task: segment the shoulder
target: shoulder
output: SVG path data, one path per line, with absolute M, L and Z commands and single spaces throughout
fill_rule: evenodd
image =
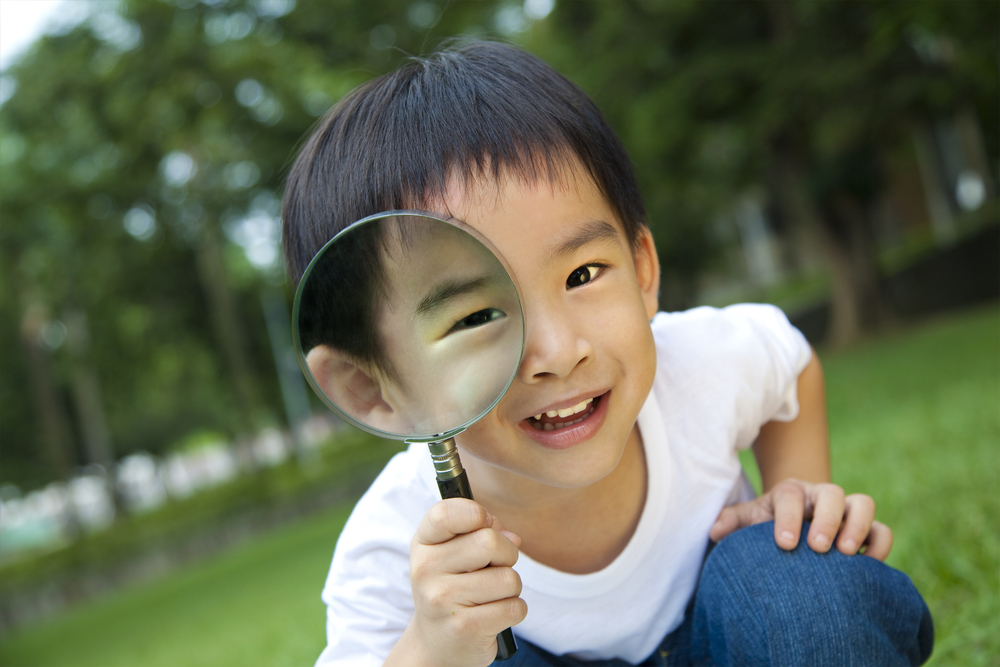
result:
M 414 446 L 392 458 L 356 505 L 338 540 L 334 564 L 340 559 L 356 559 L 362 554 L 373 549 L 384 549 L 392 545 L 405 549 L 408 555 L 409 540 L 427 509 L 437 500 L 433 486 L 433 469 L 427 470 L 430 465 L 429 456 Z
M 437 500 L 433 470 L 426 470 L 430 460 L 425 447 L 412 447 L 393 458 L 356 505 L 338 540 L 322 597 L 327 606 L 327 647 L 317 664 L 357 664 L 351 660 L 360 660 L 365 664 L 380 664 L 405 628 L 412 614 L 413 604 L 409 580 L 409 547 L 412 536 L 428 508 Z
M 669 313 L 658 313 L 651 323 L 656 344 L 659 364 L 670 368 L 717 367 L 721 370 L 747 365 L 771 364 L 776 358 L 791 371 L 800 370 L 808 361 L 811 351 L 805 339 L 778 307 L 764 304 L 738 304 L 724 308 L 700 307 L 685 311 Z

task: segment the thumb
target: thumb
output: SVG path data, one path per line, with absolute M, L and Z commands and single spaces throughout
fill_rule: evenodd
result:
M 736 505 L 724 508 L 711 529 L 709 537 L 714 542 L 718 542 L 733 532 L 748 524 L 748 518 L 746 515 L 747 503 Z
M 502 521 L 498 517 L 494 517 L 493 523 L 491 527 L 505 536 L 517 547 L 519 548 L 521 544 L 521 538 L 516 534 L 506 529 Z

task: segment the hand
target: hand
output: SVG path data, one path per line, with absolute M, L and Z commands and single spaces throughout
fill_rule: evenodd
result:
M 875 503 L 871 497 L 861 494 L 846 496 L 839 486 L 832 484 L 813 484 L 793 479 L 788 479 L 776 485 L 767 493 L 752 501 L 728 507 L 721 512 L 710 533 L 710 539 L 716 542 L 740 528 L 771 520 L 775 521 L 775 541 L 781 549 L 792 550 L 798 544 L 802 521 L 812 520 L 806 544 L 817 553 L 827 553 L 836 539 L 837 550 L 852 556 L 865 546 L 864 554 L 884 562 L 892 548 L 893 536 L 890 528 L 875 520 Z
M 512 568 L 518 557 L 519 536 L 505 530 L 501 522 L 472 500 L 457 498 L 439 501 L 425 515 L 411 542 L 410 561 L 410 576 L 415 608 L 414 617 L 385 664 L 472 665 L 489 665 L 496 657 L 496 634 L 520 622 L 526 617 L 527 606 L 518 596 L 521 590 L 520 578 Z

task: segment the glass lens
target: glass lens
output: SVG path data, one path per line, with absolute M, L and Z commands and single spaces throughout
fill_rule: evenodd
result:
M 300 363 L 311 384 L 327 405 L 349 422 L 369 432 L 396 439 L 428 439 L 466 427 L 488 412 L 499 400 L 516 374 L 523 348 L 524 323 L 516 287 L 504 265 L 482 236 L 458 222 L 409 211 L 379 214 L 352 224 L 327 244 L 310 263 L 296 293 L 293 322 Z

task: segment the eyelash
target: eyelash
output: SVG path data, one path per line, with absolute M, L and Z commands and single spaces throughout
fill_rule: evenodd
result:
M 578 267 L 572 272 L 566 281 L 566 289 L 572 289 L 582 286 L 591 282 L 601 275 L 608 265 L 601 263 L 592 263 Z M 575 279 L 583 278 L 583 275 L 587 277 L 577 284 L 572 284 Z
M 449 331 L 449 333 L 482 326 L 505 316 L 502 310 L 494 308 L 487 308 L 475 312 L 463 318 L 455 323 Z

